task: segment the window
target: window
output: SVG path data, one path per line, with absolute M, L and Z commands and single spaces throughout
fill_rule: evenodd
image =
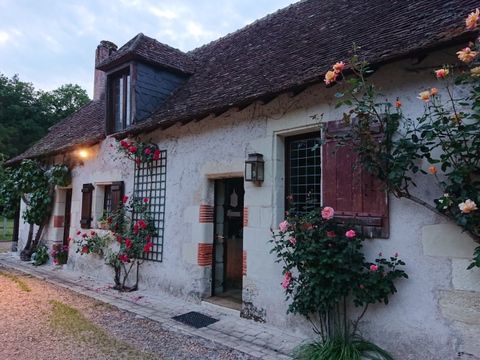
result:
M 339 145 L 338 140 L 341 134 L 349 130 L 340 122 L 328 122 L 325 127 L 325 134 L 323 144 L 320 136 L 320 132 L 312 133 L 286 139 L 286 196 L 291 195 L 298 211 L 308 211 L 315 207 L 330 206 L 335 209 L 336 219 L 341 222 L 355 222 L 367 237 L 388 237 L 389 231 L 388 206 L 388 197 L 381 181 L 361 167 L 356 153 L 353 146 Z
M 113 213 L 118 207 L 122 200 L 124 193 L 124 184 L 121 180 L 116 182 L 107 182 L 91 184 L 85 184 L 82 190 L 83 197 L 82 198 L 82 228 L 95 228 L 93 227 L 101 228 L 100 220 L 104 220 L 104 217 Z M 92 220 L 96 221 L 92 224 Z
M 82 229 L 87 229 L 91 227 L 92 215 L 92 197 L 94 186 L 91 184 L 84 184 L 82 187 L 82 200 L 81 215 L 81 219 L 80 224 Z
M 103 209 L 103 213 L 108 215 L 112 213 L 112 198 L 111 185 L 106 185 L 104 188 L 104 196 Z
M 108 127 L 109 133 L 121 131 L 127 128 L 132 124 L 131 93 L 131 81 L 130 70 L 128 69 L 109 76 L 108 81 L 109 92 L 108 103 L 108 112 L 107 116 L 108 120 Z
M 320 131 L 317 132 L 299 136 L 287 138 L 286 143 L 286 195 L 292 197 L 297 210 L 301 212 L 310 210 L 321 205 L 321 145 Z M 286 208 L 290 208 L 288 202 Z
M 165 214 L 166 169 L 167 155 L 166 150 L 161 150 L 160 159 L 149 163 L 141 163 L 135 166 L 134 183 L 134 197 L 140 199 L 149 198 L 149 215 L 153 220 L 156 231 L 156 235 L 152 239 L 153 247 L 151 252 L 144 254 L 144 259 L 148 260 L 161 262 L 163 257 L 164 222 Z M 134 215 L 133 220 L 139 220 Z

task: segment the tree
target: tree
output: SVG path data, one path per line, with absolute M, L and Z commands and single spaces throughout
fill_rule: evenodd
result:
M 47 133 L 48 128 L 75 111 L 89 101 L 86 91 L 79 86 L 71 84 L 63 85 L 57 89 L 49 92 L 37 91 L 31 83 L 21 81 L 18 75 L 14 75 L 11 79 L 0 73 L 0 153 L 10 158 L 24 151 Z

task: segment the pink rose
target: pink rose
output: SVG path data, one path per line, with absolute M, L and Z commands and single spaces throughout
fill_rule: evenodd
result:
M 286 272 L 284 276 L 284 278 L 282 282 L 282 286 L 285 290 L 286 289 L 290 286 L 292 278 L 291 272 Z
M 322 210 L 321 214 L 323 219 L 328 220 L 333 218 L 334 214 L 334 209 L 331 207 L 324 207 Z
M 352 238 L 356 237 L 356 232 L 353 230 L 351 229 L 349 230 L 345 233 L 346 238 L 347 237 L 348 238 Z
M 288 222 L 288 221 L 285 220 L 279 224 L 279 230 L 282 232 L 286 232 L 288 229 L 290 225 Z
M 150 155 L 151 153 L 151 149 L 150 148 L 146 148 L 144 151 L 144 152 L 146 155 Z
M 374 272 L 378 270 L 378 266 L 374 264 L 373 263 L 370 267 L 370 271 Z
M 294 238 L 293 236 L 289 238 L 289 242 L 294 246 L 295 246 L 297 241 L 295 237 Z

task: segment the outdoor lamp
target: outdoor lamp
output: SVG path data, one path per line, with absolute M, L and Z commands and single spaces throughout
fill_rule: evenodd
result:
M 89 156 L 89 151 L 87 149 L 83 148 L 77 151 L 77 154 L 80 159 L 84 159 L 83 160 L 88 158 Z
M 263 155 L 258 153 L 253 153 L 248 155 L 248 159 L 245 162 L 245 181 L 254 182 L 260 183 L 264 181 L 264 164 Z

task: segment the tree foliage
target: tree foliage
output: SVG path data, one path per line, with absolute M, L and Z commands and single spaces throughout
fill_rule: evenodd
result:
M 11 79 L 0 73 L 0 153 L 9 158 L 19 154 L 24 151 L 47 133 L 48 128 L 75 111 L 89 101 L 86 91 L 78 85 L 69 84 L 63 85 L 57 89 L 49 92 L 36 90 L 32 84 L 21 81 L 16 74 Z

